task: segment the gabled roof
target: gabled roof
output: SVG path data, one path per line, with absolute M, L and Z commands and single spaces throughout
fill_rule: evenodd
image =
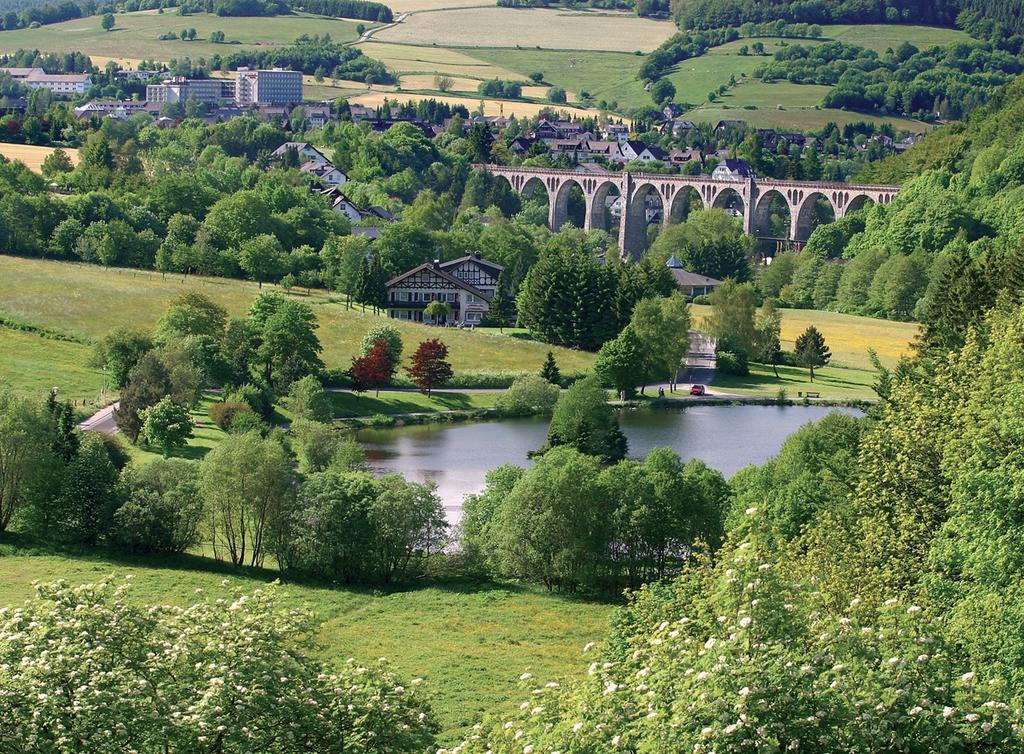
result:
M 422 271 L 427 270 L 450 283 L 472 294 L 481 298 L 487 302 L 491 302 L 491 296 L 483 292 L 471 285 L 463 281 L 443 270 L 439 264 L 429 263 L 424 263 L 410 270 L 387 281 L 386 286 L 390 288 L 400 283 L 404 280 Z
M 672 254 L 666 262 L 666 267 L 676 269 L 683 269 L 682 263 Z
M 499 273 L 505 268 L 501 265 L 483 258 L 478 254 L 469 254 L 440 264 L 441 269 L 447 270 L 449 268 L 457 266 L 462 263 L 468 261 L 472 261 L 478 263 L 482 266 L 489 267 Z
M 744 177 L 753 175 L 753 171 L 750 165 L 746 161 L 738 159 L 725 159 L 722 164 L 729 170 L 744 176 Z
M 308 142 L 286 142 L 272 152 L 272 156 L 283 156 L 289 148 L 297 151 L 310 150 L 316 153 L 326 162 L 330 162 L 325 155 Z

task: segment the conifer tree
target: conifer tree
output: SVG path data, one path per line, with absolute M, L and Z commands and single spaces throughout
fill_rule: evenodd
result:
M 541 378 L 554 385 L 560 385 L 561 381 L 560 371 L 554 357 L 553 352 L 548 351 L 546 359 L 540 372 Z
M 815 367 L 825 366 L 831 358 L 831 354 L 820 331 L 811 324 L 806 331 L 797 338 L 795 350 L 797 359 L 800 364 L 809 368 L 810 374 L 810 380 L 813 384 Z

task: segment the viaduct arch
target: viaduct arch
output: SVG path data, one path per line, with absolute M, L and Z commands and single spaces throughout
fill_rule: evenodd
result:
M 701 206 L 729 208 L 742 216 L 744 232 L 756 236 L 767 237 L 769 212 L 772 201 L 781 199 L 787 205 L 790 217 L 789 241 L 806 241 L 813 229 L 814 208 L 821 202 L 830 206 L 834 219 L 838 220 L 867 203 L 890 204 L 900 189 L 894 186 L 794 181 L 752 178 L 739 180 L 714 179 L 709 176 L 662 175 L 624 172 L 580 173 L 574 171 L 520 168 L 491 165 L 474 166 L 504 178 L 516 193 L 529 194 L 539 185 L 543 186 L 549 198 L 548 227 L 557 230 L 567 221 L 567 204 L 570 191 L 575 187 L 579 188 L 585 200 L 584 230 L 603 229 L 605 201 L 614 189 L 622 199 L 622 215 L 619 228 L 619 247 L 623 258 L 636 258 L 644 249 L 648 219 L 648 197 L 656 194 L 661 206 L 661 221 L 666 224 L 680 219 L 686 207 L 698 202 Z

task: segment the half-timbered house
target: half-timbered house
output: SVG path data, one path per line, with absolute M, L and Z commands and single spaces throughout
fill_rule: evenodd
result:
M 468 262 L 467 258 L 446 263 L 452 271 L 447 271 L 440 262 L 422 264 L 392 279 L 387 282 L 387 309 L 389 318 L 437 324 L 454 324 L 477 325 L 482 323 L 489 309 L 489 305 L 493 296 L 494 286 L 489 286 L 489 292 L 478 288 L 460 277 L 473 278 L 475 274 L 469 265 L 464 267 L 457 262 Z M 447 302 L 451 310 L 450 320 L 446 317 L 436 322 L 424 314 L 424 309 L 433 301 Z M 484 285 L 486 279 L 481 275 L 476 278 Z
M 498 279 L 504 268 L 499 264 L 482 258 L 482 254 L 478 252 L 455 259 L 441 263 L 440 268 L 446 272 L 467 283 L 491 297 L 495 294 L 498 284 Z

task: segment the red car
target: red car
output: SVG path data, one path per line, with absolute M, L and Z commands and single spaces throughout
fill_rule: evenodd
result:
M 702 396 L 706 394 L 705 386 L 700 384 L 693 384 L 690 389 L 690 395 L 698 396 Z

